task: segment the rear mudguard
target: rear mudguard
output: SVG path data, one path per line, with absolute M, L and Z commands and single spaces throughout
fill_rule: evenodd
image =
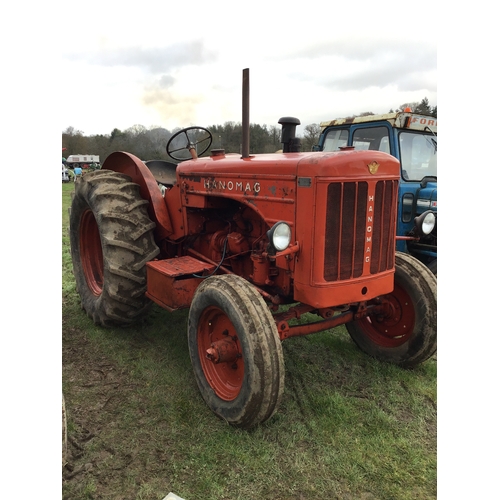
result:
M 142 198 L 149 201 L 148 213 L 151 219 L 156 223 L 155 238 L 158 241 L 167 237 L 174 232 L 166 204 L 154 176 L 144 163 L 137 157 L 129 153 L 123 152 L 114 152 L 108 156 L 103 164 L 102 168 L 111 170 L 122 173 L 131 177 L 132 181 L 140 186 L 140 193 Z

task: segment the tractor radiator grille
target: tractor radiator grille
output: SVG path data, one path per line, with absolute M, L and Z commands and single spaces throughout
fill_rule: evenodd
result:
M 396 209 L 396 201 L 397 181 L 380 181 L 376 183 L 374 200 L 370 201 L 368 196 L 369 186 L 368 182 L 357 182 L 331 183 L 328 187 L 327 195 L 326 234 L 325 240 L 324 279 L 328 281 L 336 281 L 357 278 L 363 275 L 364 266 L 366 258 L 370 258 L 370 274 L 375 274 L 394 267 L 395 238 L 395 221 L 393 215 Z

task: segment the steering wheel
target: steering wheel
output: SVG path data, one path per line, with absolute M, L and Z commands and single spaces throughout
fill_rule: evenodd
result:
M 169 156 L 175 160 L 182 161 L 190 159 L 195 159 L 204 154 L 209 148 L 212 143 L 213 138 L 211 132 L 204 128 L 195 126 L 182 129 L 173 135 L 169 140 L 166 147 L 166 151 Z

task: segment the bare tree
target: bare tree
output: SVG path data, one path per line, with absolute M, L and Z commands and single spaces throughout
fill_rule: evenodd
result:
M 68 156 L 72 154 L 85 154 L 89 153 L 85 150 L 86 144 L 86 139 L 83 135 L 82 131 L 78 130 L 71 126 L 63 132 L 62 137 L 62 147 L 66 148 L 66 153 Z
M 320 125 L 314 123 L 305 126 L 304 131 L 304 136 L 302 142 L 302 151 L 312 151 L 313 146 L 317 145 L 319 140 L 321 129 Z

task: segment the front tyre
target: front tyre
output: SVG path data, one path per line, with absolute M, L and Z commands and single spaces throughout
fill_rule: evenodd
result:
M 433 355 L 437 349 L 437 283 L 436 278 L 426 266 L 412 256 L 404 253 L 396 252 L 396 259 L 395 282 L 393 292 L 382 297 L 384 308 L 384 314 L 374 314 L 345 325 L 352 339 L 362 351 L 380 360 L 397 364 L 403 367 L 411 367 L 423 362 Z
M 196 380 L 202 396 L 212 411 L 232 425 L 243 428 L 250 428 L 270 418 L 278 408 L 284 388 L 284 366 L 282 348 L 275 323 L 267 305 L 254 287 L 241 277 L 233 275 L 208 277 L 197 289 L 190 308 L 188 323 L 188 345 Z
M 433 261 L 428 264 L 428 267 L 431 271 L 436 277 L 437 279 L 437 259 L 434 259 Z
M 160 252 L 154 240 L 153 230 L 156 225 L 150 219 L 147 212 L 148 201 L 141 198 L 138 185 L 131 182 L 128 176 L 109 170 L 100 170 L 84 175 L 76 184 L 70 212 L 70 239 L 72 260 L 77 292 L 79 293 L 82 307 L 95 323 L 103 326 L 120 325 L 127 325 L 141 316 L 151 302 L 145 297 L 146 286 L 146 263 L 151 260 Z

